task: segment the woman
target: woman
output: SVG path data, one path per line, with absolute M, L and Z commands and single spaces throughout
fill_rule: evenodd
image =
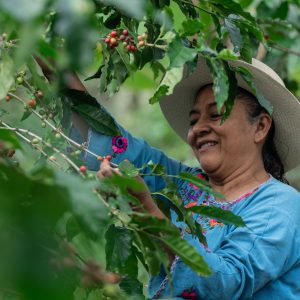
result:
M 245 67 L 251 71 L 257 88 L 274 107 L 272 118 L 252 94 L 247 84 L 238 76 L 238 91 L 233 109 L 228 119 L 221 126 L 222 112 L 218 113 L 212 89 L 212 79 L 203 59 L 199 58 L 198 66 L 195 72 L 176 86 L 173 94 L 162 99 L 161 105 L 167 120 L 179 135 L 189 142 L 201 166 L 202 170 L 185 166 L 169 158 L 157 149 L 153 149 L 142 140 L 134 138 L 122 128 L 123 138 L 126 144 L 114 159 L 117 163 L 126 157 L 139 167 L 150 160 L 165 165 L 169 174 L 177 174 L 184 171 L 206 177 L 212 187 L 225 196 L 226 201 L 221 201 L 183 181 L 177 181 L 178 189 L 185 206 L 200 205 L 215 205 L 232 211 L 243 218 L 248 227 L 223 226 L 219 223 L 210 221 L 200 216 L 194 216 L 205 229 L 209 248 L 204 248 L 198 239 L 186 232 L 184 223 L 176 221 L 176 214 L 172 211 L 172 220 L 184 233 L 184 238 L 197 248 L 214 272 L 210 277 L 200 277 L 180 260 L 176 258 L 171 266 L 174 288 L 173 295 L 170 295 L 170 287 L 164 272 L 152 278 L 149 287 L 149 294 L 151 298 L 197 299 L 300 299 L 300 224 L 300 194 L 285 183 L 284 172 L 296 167 L 300 162 L 300 138 L 299 127 L 300 106 L 297 100 L 284 86 L 281 80 L 275 72 L 261 62 L 254 60 L 251 65 L 241 61 L 230 62 L 233 67 Z M 88 143 L 90 150 L 102 155 L 111 151 L 111 139 L 88 128 Z M 165 217 L 152 200 L 149 191 L 136 195 L 150 213 L 160 218 Z M 101 178 L 119 171 L 111 168 L 108 161 L 103 161 L 97 176 Z M 160 178 L 143 178 L 151 190 L 157 190 L 165 186 Z M 86 159 L 91 169 L 97 169 L 98 163 L 87 154 Z M 84 135 L 87 127 L 80 126 Z

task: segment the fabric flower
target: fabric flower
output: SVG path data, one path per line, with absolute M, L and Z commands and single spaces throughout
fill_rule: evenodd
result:
M 114 136 L 112 139 L 112 148 L 113 152 L 118 154 L 121 153 L 122 153 L 127 149 L 128 143 L 126 138 L 122 136 Z
M 207 180 L 204 174 L 200 173 L 195 175 L 197 176 L 195 177 L 198 177 L 200 179 Z M 192 183 L 189 183 L 188 185 L 195 190 L 199 190 L 199 187 L 198 187 Z

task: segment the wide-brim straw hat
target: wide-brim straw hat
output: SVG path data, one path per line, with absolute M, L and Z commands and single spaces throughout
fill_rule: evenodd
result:
M 297 98 L 287 89 L 279 76 L 269 67 L 260 61 L 253 59 L 251 64 L 240 60 L 227 62 L 234 67 L 243 67 L 248 69 L 252 74 L 256 87 L 273 106 L 273 113 L 272 117 L 275 124 L 275 135 L 274 140 L 277 151 L 284 166 L 285 171 L 289 171 L 300 164 L 300 104 Z M 178 135 L 186 141 L 189 125 L 189 113 L 193 106 L 197 92 L 202 86 L 212 83 L 212 76 L 204 58 L 199 55 L 197 67 L 191 76 L 184 78 L 176 85 L 172 94 L 161 98 L 160 105 L 164 115 L 168 122 Z M 252 93 L 251 89 L 245 81 L 237 74 L 238 86 Z

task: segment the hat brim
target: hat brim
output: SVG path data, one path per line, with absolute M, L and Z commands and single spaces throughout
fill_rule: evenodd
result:
M 274 140 L 277 151 L 284 166 L 285 171 L 289 171 L 300 164 L 300 104 L 298 100 L 281 82 L 276 73 L 276 80 L 269 74 L 271 69 L 257 60 L 253 60 L 252 64 L 239 60 L 237 61 L 229 61 L 229 64 L 235 67 L 239 66 L 247 68 L 251 73 L 257 88 L 273 105 L 273 113 L 272 117 L 275 124 L 275 135 Z M 189 113 L 193 106 L 197 92 L 202 86 L 212 83 L 212 76 L 204 58 L 199 56 L 196 70 L 188 77 L 183 79 L 176 85 L 172 94 L 161 98 L 160 104 L 163 114 L 175 132 L 186 142 L 186 139 L 189 126 Z M 237 76 L 238 85 L 251 93 L 251 90 L 247 84 L 241 77 Z

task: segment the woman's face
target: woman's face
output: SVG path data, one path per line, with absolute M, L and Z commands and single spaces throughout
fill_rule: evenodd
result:
M 246 104 L 242 101 L 236 101 L 230 115 L 221 126 L 222 112 L 219 115 L 211 86 L 207 86 L 198 94 L 193 108 L 190 113 L 190 126 L 187 139 L 203 169 L 208 176 L 217 174 L 225 177 L 233 172 L 236 172 L 239 168 L 244 167 L 252 161 L 261 160 L 261 151 L 262 143 L 257 143 L 257 123 L 251 124 L 248 119 L 248 114 L 246 110 Z

